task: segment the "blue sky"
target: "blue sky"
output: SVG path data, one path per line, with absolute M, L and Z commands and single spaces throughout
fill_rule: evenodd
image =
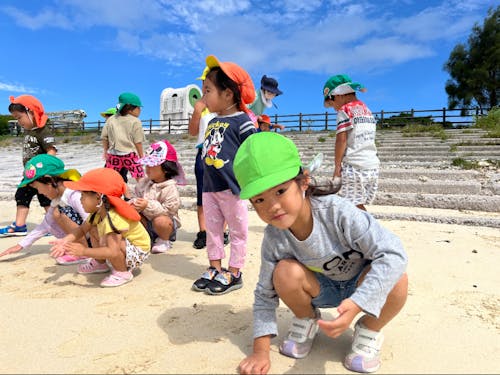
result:
M 267 114 L 323 113 L 322 89 L 325 81 L 333 74 L 344 73 L 366 86 L 369 91 L 358 95 L 373 110 L 435 109 L 448 106 L 444 86 L 448 76 L 442 69 L 456 43 L 465 43 L 475 22 L 482 24 L 487 12 L 497 2 L 486 0 L 445 1 L 413 0 L 348 1 L 292 0 L 257 1 L 243 0 L 43 0 L 1 0 L 0 5 L 0 41 L 4 52 L 0 62 L 0 113 L 8 113 L 8 96 L 29 93 L 38 97 L 48 111 L 83 109 L 88 113 L 87 121 L 97 121 L 101 111 L 116 104 L 118 95 L 125 90 L 138 94 L 144 105 L 141 119 L 159 119 L 161 91 L 165 88 L 179 88 L 201 82 L 196 80 L 205 66 L 205 56 L 213 54 L 223 61 L 233 61 L 248 70 L 258 88 L 263 74 L 276 78 L 284 94 L 275 99 L 276 108 L 266 110 Z

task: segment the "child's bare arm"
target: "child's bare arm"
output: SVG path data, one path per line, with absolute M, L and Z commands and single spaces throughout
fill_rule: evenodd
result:
M 194 110 L 188 125 L 188 133 L 193 136 L 194 136 L 198 135 L 199 129 L 199 125 L 201 117 L 201 114 L 206 107 L 205 103 L 201 100 L 199 100 L 195 103 L 194 108 Z
M 336 134 L 335 151 L 335 167 L 333 177 L 337 176 L 341 177 L 341 172 L 342 160 L 344 156 L 347 146 L 347 132 L 343 131 L 345 132 L 338 133 Z

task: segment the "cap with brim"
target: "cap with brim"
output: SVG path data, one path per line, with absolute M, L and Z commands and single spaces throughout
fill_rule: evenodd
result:
M 240 146 L 236 154 L 233 165 L 234 172 L 241 189 L 240 196 L 241 199 L 247 199 L 262 193 L 267 190 L 294 178 L 299 174 L 301 165 L 300 157 L 296 146 L 291 140 L 277 133 L 270 132 L 257 133 L 246 139 L 244 143 Z M 269 159 L 269 150 L 272 150 L 273 157 Z
M 117 110 L 118 109 L 114 107 L 110 107 L 112 108 L 109 108 L 105 111 L 100 113 L 101 116 L 105 118 L 108 116 L 112 116 L 112 115 L 116 114 Z
M 206 77 L 206 76 L 210 70 L 211 69 L 207 66 L 206 66 L 203 71 L 201 76 L 196 78 L 197 80 L 201 80 L 204 81 Z
M 23 174 L 23 179 L 17 187 L 23 187 L 44 176 L 49 176 L 60 177 L 64 179 L 75 181 L 79 180 L 81 176 L 79 172 L 75 169 L 65 169 L 64 163 L 62 160 L 55 156 L 47 154 L 41 154 L 34 157 L 27 162 Z
M 34 115 L 36 126 L 40 128 L 45 126 L 48 120 L 48 117 L 45 113 L 44 108 L 42 104 L 38 99 L 31 95 L 21 95 L 17 97 L 11 96 L 9 98 L 10 102 L 14 104 L 18 104 L 22 105 L 32 111 Z
M 336 75 L 330 77 L 325 84 L 323 90 L 324 100 L 327 100 L 330 96 L 335 95 L 343 95 L 351 93 L 358 91 L 365 92 L 366 88 L 361 84 L 356 82 L 352 82 L 349 76 L 342 74 Z
M 142 107 L 142 104 L 140 98 L 135 94 L 128 92 L 123 92 L 125 93 L 120 94 L 118 100 L 119 102 L 116 108 L 118 112 L 119 111 L 127 104 L 129 104 L 138 107 Z
M 255 90 L 253 82 L 251 78 L 245 70 L 238 65 L 232 62 L 220 62 L 214 55 L 209 55 L 206 59 L 206 64 L 209 69 L 220 67 L 223 72 L 232 80 L 238 85 L 241 96 L 240 110 L 247 112 L 249 111 L 246 105 L 252 103 L 255 99 Z
M 261 89 L 268 91 L 275 94 L 277 96 L 281 95 L 282 91 L 278 89 L 278 83 L 274 78 L 268 77 L 265 74 L 261 79 Z
M 264 123 L 271 124 L 271 120 L 269 116 L 264 114 L 262 114 L 258 120 L 258 123 Z
M 117 213 L 126 218 L 135 221 L 139 221 L 141 217 L 135 209 L 121 198 L 126 193 L 126 185 L 121 176 L 117 171 L 109 168 L 98 168 L 89 171 L 83 175 L 79 181 L 75 182 L 68 181 L 64 182 L 65 186 L 73 190 L 84 191 L 90 191 L 100 193 L 106 195 L 111 205 L 113 206 Z

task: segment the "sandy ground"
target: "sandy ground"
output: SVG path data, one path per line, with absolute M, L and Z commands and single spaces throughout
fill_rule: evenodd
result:
M 99 288 L 103 275 L 78 275 L 75 266 L 58 266 L 48 255 L 50 237 L 43 238 L 28 251 L 0 259 L 0 373 L 235 373 L 239 362 L 251 352 L 253 290 L 258 277 L 260 244 L 264 225 L 252 210 L 250 214 L 250 228 L 247 264 L 243 270 L 244 288 L 223 296 L 210 296 L 189 290 L 192 283 L 202 272 L 207 265 L 206 251 L 193 249 L 191 245 L 197 230 L 195 211 L 181 210 L 183 224 L 173 248 L 168 254 L 152 255 L 131 283 L 115 289 Z M 500 262 L 500 232 L 493 228 L 399 221 L 383 221 L 385 226 L 400 236 L 409 255 L 410 296 L 404 310 L 384 331 L 386 339 L 383 349 L 383 364 L 379 373 L 498 373 L 500 353 L 500 274 L 497 269 Z M 278 354 L 279 341 L 286 331 L 292 315 L 283 303 L 278 309 L 280 337 L 273 339 L 271 373 L 349 373 L 340 363 L 349 346 L 351 329 L 335 341 L 320 333 L 309 356 L 301 360 L 291 359 Z M 14 202 L 0 202 L 0 223 L 5 226 L 14 216 Z M 41 220 L 43 211 L 35 204 L 29 216 L 29 228 Z M 0 241 L 2 250 L 16 243 L 16 238 L 4 238 Z M 334 309 L 323 309 L 323 316 L 335 317 Z

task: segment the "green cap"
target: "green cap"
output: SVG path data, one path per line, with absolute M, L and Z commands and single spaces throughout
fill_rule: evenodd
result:
M 142 107 L 142 104 L 140 98 L 136 95 L 132 93 L 128 92 L 123 92 L 125 93 L 120 94 L 118 99 L 119 103 L 117 107 L 117 111 L 119 111 L 122 109 L 124 105 L 129 104 L 138 107 Z
M 261 132 L 252 135 L 245 140 L 238 150 L 235 157 L 233 165 L 234 173 L 241 189 L 240 196 L 241 199 L 247 199 L 262 193 L 267 190 L 296 177 L 299 174 L 301 163 L 298 151 L 294 143 L 289 139 L 284 136 L 274 132 Z
M 69 180 L 76 181 L 80 179 L 80 174 L 77 170 L 73 169 L 66 170 L 63 161 L 55 156 L 47 154 L 39 154 L 28 161 L 23 172 L 23 179 L 18 187 L 22 187 L 44 176 L 58 176 Z
M 338 74 L 330 77 L 325 84 L 323 89 L 324 101 L 331 95 L 343 95 L 357 91 L 367 91 L 361 84 L 356 82 L 352 82 L 351 78 L 344 74 Z
M 101 116 L 105 118 L 108 116 L 110 116 L 116 114 L 117 110 L 116 107 L 112 107 L 110 108 L 109 108 L 105 111 L 100 113 Z

